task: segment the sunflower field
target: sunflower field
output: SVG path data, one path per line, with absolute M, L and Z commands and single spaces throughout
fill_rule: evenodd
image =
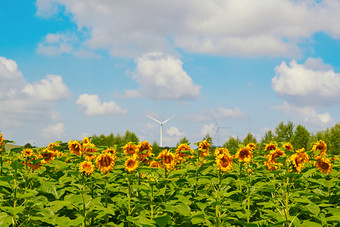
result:
M 189 144 L 181 144 L 176 148 L 164 150 L 157 155 L 153 154 L 149 142 L 145 141 L 135 144 L 131 142 L 116 147 L 96 147 L 87 137 L 80 141 L 70 141 L 66 143 L 50 143 L 48 147 L 29 149 L 22 148 L 5 151 L 5 144 L 13 142 L 5 139 L 0 133 L 0 226 L 179 226 L 340 226 L 340 194 L 339 177 L 340 161 L 337 157 L 327 154 L 327 144 L 321 140 L 316 142 L 311 150 L 294 149 L 290 143 L 281 143 L 271 142 L 261 149 L 254 143 L 242 145 L 235 151 L 230 151 L 226 148 L 214 148 L 205 140 L 195 144 L 196 149 L 192 149 Z

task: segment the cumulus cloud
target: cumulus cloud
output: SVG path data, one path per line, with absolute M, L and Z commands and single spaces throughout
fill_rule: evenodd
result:
M 309 124 L 315 126 L 321 127 L 330 126 L 332 122 L 333 124 L 333 119 L 328 112 L 320 114 L 316 112 L 316 110 L 312 107 L 298 107 L 290 104 L 286 102 L 284 102 L 284 104 L 280 106 L 274 107 L 273 109 L 284 113 L 294 118 L 294 120 Z
M 171 127 L 170 128 L 166 130 L 168 136 L 175 137 L 180 137 L 185 136 L 185 133 L 180 131 L 179 129 L 173 126 Z
M 1 81 L 0 86 L 0 123 L 2 127 L 13 127 L 22 126 L 26 124 L 46 121 L 55 119 L 55 114 L 52 114 L 54 101 L 59 100 L 62 98 L 68 98 L 71 93 L 66 85 L 62 81 L 62 77 L 50 75 L 38 82 L 31 84 L 27 83 L 24 77 L 18 67 L 17 63 L 13 60 L 4 57 L 0 57 L 0 77 Z
M 64 124 L 59 122 L 54 125 L 50 125 L 43 129 L 42 131 L 44 136 L 48 138 L 54 138 L 56 139 L 61 138 L 65 131 L 65 127 Z
M 123 108 L 117 104 L 113 101 L 108 102 L 104 102 L 102 103 L 98 95 L 90 95 L 85 93 L 79 96 L 77 102 L 76 100 L 76 104 L 79 106 L 79 109 L 89 116 L 102 115 L 116 115 L 127 114 L 128 110 Z
M 193 121 L 200 121 L 198 122 L 205 121 L 211 121 L 215 119 L 218 120 L 233 118 L 236 119 L 241 119 L 246 117 L 248 116 L 244 113 L 237 107 L 233 109 L 231 108 L 219 107 L 221 108 L 213 109 L 205 109 L 200 113 L 196 114 L 192 114 L 189 116 L 187 118 Z
M 154 0 L 143 2 L 134 0 L 130 1 L 111 1 L 101 0 L 95 1 L 89 0 L 77 1 L 55 0 L 39 1 L 37 3 L 37 15 L 44 17 L 53 15 L 61 12 L 70 17 L 77 25 L 78 30 L 85 30 L 90 32 L 86 40 L 82 41 L 82 45 L 95 49 L 99 48 L 108 50 L 112 55 L 121 56 L 138 56 L 142 53 L 157 51 L 171 53 L 177 48 L 181 48 L 189 52 L 222 55 L 236 55 L 255 56 L 259 55 L 280 56 L 297 56 L 300 51 L 298 45 L 300 40 L 311 37 L 317 32 L 323 32 L 335 38 L 340 38 L 340 29 L 338 25 L 340 6 L 340 2 L 336 0 L 318 1 L 308 0 L 304 1 L 288 0 L 277 1 L 267 0 L 249 0 L 227 1 L 213 0 L 209 1 L 201 0 L 188 0 L 184 2 L 179 0 L 167 1 L 168 2 Z
M 152 99 L 161 100 L 185 100 L 196 99 L 200 97 L 200 92 L 201 86 L 195 84 L 190 76 L 182 69 L 182 62 L 178 58 L 160 53 L 148 53 L 137 59 L 137 67 L 136 72 L 133 73 L 133 79 L 139 83 L 140 89 L 135 91 L 129 90 L 125 92 L 129 97 L 137 97 L 141 95 Z
M 71 92 L 67 86 L 63 83 L 63 78 L 59 75 L 47 75 L 46 78 L 39 81 L 35 83 L 26 85 L 23 89 L 22 91 L 27 94 L 38 99 L 43 100 L 53 101 L 65 99 L 70 97 L 71 96 Z
M 204 124 L 200 132 L 202 136 L 204 136 L 208 134 L 211 136 L 212 136 L 216 133 L 216 129 L 217 129 L 215 125 L 212 123 L 208 124 Z
M 288 66 L 285 61 L 275 68 L 276 75 L 272 80 L 272 87 L 277 94 L 282 97 L 287 97 L 291 101 L 299 104 L 308 106 L 311 105 L 324 105 L 328 104 L 339 103 L 340 97 L 340 73 L 335 73 L 333 69 L 331 69 L 329 65 L 324 65 L 320 59 L 308 59 L 305 64 L 299 64 L 293 59 Z

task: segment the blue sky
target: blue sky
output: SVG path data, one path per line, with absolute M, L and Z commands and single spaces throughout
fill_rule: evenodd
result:
M 193 143 L 201 140 L 208 133 L 214 137 L 217 128 L 212 115 L 220 125 L 229 127 L 220 131 L 220 145 L 231 136 L 237 136 L 242 139 L 251 131 L 259 140 L 267 130 L 275 128 L 281 121 L 304 125 L 311 132 L 330 128 L 340 120 L 340 29 L 338 25 L 340 5 L 340 0 L 313 1 L 309 0 L 292 0 L 276 1 L 270 0 L 206 1 L 200 0 L 176 1 L 143 1 L 39 0 L 35 1 L 21 0 L 2 0 L 0 5 L 0 129 L 5 138 L 13 140 L 20 144 L 30 143 L 40 146 L 59 140 L 81 139 L 85 136 L 114 133 L 124 134 L 126 130 L 134 131 L 140 139 L 159 142 L 159 125 L 145 116 L 151 116 L 162 121 L 175 114 L 177 115 L 164 125 L 163 145 L 174 146 L 184 135 Z M 218 140 L 216 136 L 213 141 L 217 146 Z

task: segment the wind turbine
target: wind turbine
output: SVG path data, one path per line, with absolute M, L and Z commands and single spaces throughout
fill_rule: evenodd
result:
M 162 122 L 150 116 L 146 116 L 149 118 L 160 124 L 160 147 L 163 147 L 162 141 L 163 137 L 163 124 L 164 124 L 176 115 L 173 115 L 167 119 L 166 120 Z
M 214 120 L 217 127 L 216 134 L 215 132 L 214 138 L 215 138 L 217 134 L 218 138 L 218 142 L 217 147 L 219 147 L 219 130 L 222 129 L 227 128 L 231 128 L 229 127 L 224 126 L 220 127 L 217 122 L 213 115 L 211 115 L 213 119 Z

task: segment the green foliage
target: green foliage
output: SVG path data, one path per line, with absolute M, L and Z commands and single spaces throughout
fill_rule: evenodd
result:
M 229 137 L 228 141 L 225 142 L 223 146 L 224 147 L 228 148 L 228 149 L 234 153 L 239 149 L 239 145 L 241 144 L 241 139 L 239 137 L 233 138 L 235 137 Z
M 180 144 L 190 144 L 188 139 L 185 137 L 181 138 L 180 140 L 176 145 L 177 148 Z
M 291 140 L 291 142 L 292 146 L 296 149 L 305 148 L 306 151 L 308 147 L 308 143 L 310 138 L 310 134 L 307 129 L 303 126 L 301 125 L 297 125 L 295 129 L 294 134 Z
M 115 145 L 122 146 L 123 146 L 129 142 L 134 142 L 136 145 L 139 141 L 139 140 L 135 133 L 134 133 L 130 131 L 128 129 L 122 137 L 118 132 L 116 136 L 112 133 L 107 136 L 106 137 L 103 133 L 99 136 L 95 135 L 91 136 L 91 142 L 97 146 L 99 146 L 114 147 Z
M 286 124 L 285 124 L 282 122 L 280 122 L 278 126 L 275 129 L 276 136 L 275 137 L 275 141 L 280 142 L 291 142 L 291 139 L 294 133 L 294 126 L 293 122 L 290 121 Z
M 244 138 L 243 143 L 243 144 L 248 145 L 246 144 L 252 143 L 256 144 L 257 142 L 257 141 L 253 134 L 252 133 L 248 133 L 246 137 Z

